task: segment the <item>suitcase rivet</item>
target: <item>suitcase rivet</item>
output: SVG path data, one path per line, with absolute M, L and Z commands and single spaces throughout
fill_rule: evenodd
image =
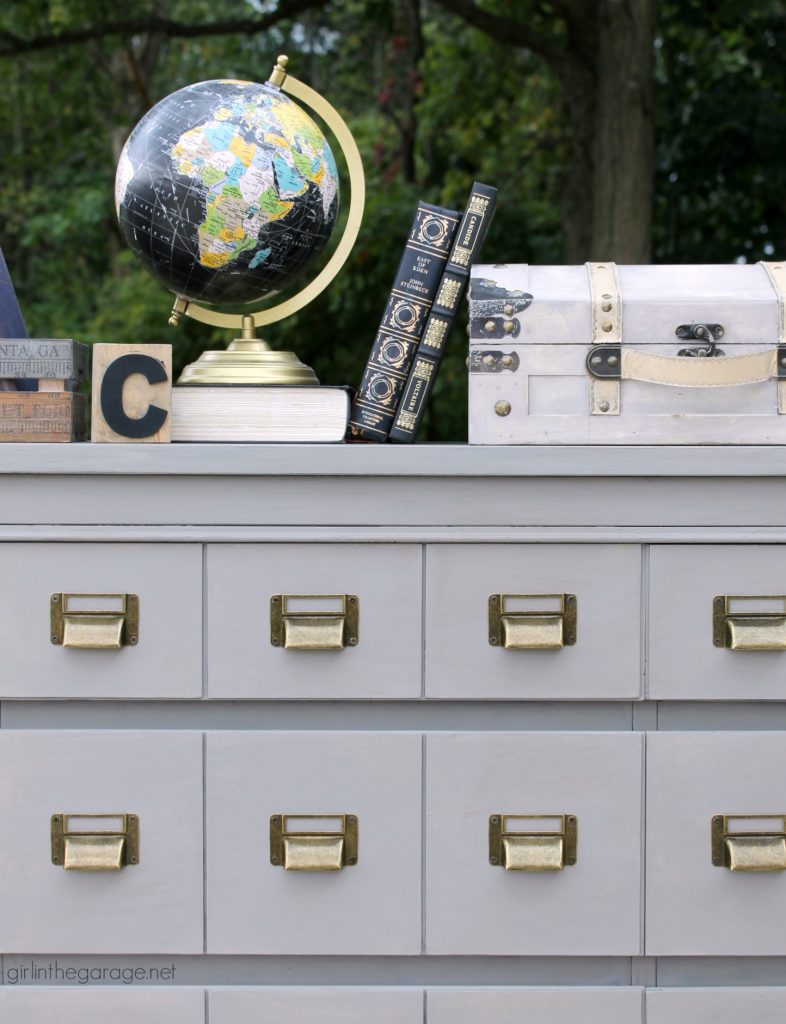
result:
M 483 359 L 484 364 L 487 366 L 492 366 L 494 363 L 494 357 L 491 355 L 486 355 Z
M 608 365 L 613 367 L 617 365 L 619 361 L 618 356 L 614 355 L 609 355 L 607 359 Z
M 495 322 L 492 320 L 487 320 L 484 325 L 484 330 L 487 332 L 493 332 L 495 328 Z
M 604 413 L 609 411 L 610 407 L 609 403 L 604 401 L 600 403 L 599 407 L 600 411 Z
M 503 366 L 508 367 L 512 365 L 513 361 L 513 357 L 510 355 L 504 355 L 501 361 Z M 786 366 L 786 356 L 783 361 Z
M 613 307 L 611 301 L 604 301 L 602 305 L 602 310 L 605 312 L 610 312 Z
M 602 330 L 607 333 L 613 331 L 613 325 L 611 322 L 607 321 L 602 324 Z
M 495 405 L 495 410 L 496 414 L 502 417 L 509 415 L 511 411 L 511 403 L 505 400 L 500 400 Z
M 513 330 L 515 325 L 513 321 L 506 321 L 503 325 L 503 329 L 504 333 L 511 333 Z
M 513 316 L 515 311 L 513 306 L 509 304 L 506 304 L 503 309 L 504 314 L 509 317 Z

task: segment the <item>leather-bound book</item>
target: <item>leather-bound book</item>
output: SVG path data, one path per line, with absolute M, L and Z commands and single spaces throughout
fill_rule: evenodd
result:
M 409 233 L 405 249 L 367 363 L 358 392 L 351 406 L 347 441 L 386 442 L 397 408 L 459 224 L 460 212 L 420 202 Z
M 437 295 L 412 360 L 412 366 L 389 433 L 389 441 L 397 443 L 409 443 L 414 441 L 426 408 L 444 352 L 446 342 L 465 292 L 471 266 L 484 241 L 494 213 L 497 191 L 494 187 L 475 182 L 438 289 Z

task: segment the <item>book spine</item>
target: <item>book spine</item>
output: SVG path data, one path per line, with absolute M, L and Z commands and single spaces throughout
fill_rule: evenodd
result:
M 1 248 L 0 250 L 0 338 L 26 338 L 28 333 L 9 272 Z M 24 380 L 18 385 L 14 383 L 5 383 L 2 390 L 20 390 L 33 391 L 37 389 L 37 382 L 33 380 Z
M 389 441 L 396 443 L 410 443 L 414 441 L 425 411 L 444 353 L 446 342 L 465 293 L 471 267 L 486 237 L 495 209 L 497 191 L 494 187 L 475 182 L 439 286 L 437 295 L 412 361 L 412 365 L 389 435 Z
M 351 406 L 347 436 L 348 441 L 386 441 L 444 268 L 459 226 L 460 212 L 420 202 L 408 236 L 407 243 L 371 350 L 358 392 Z

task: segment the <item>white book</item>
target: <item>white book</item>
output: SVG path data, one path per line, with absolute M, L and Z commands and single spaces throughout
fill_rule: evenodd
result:
M 341 387 L 303 386 L 213 386 L 174 386 L 172 401 L 172 442 L 312 442 L 335 443 L 344 440 L 349 412 L 349 390 Z

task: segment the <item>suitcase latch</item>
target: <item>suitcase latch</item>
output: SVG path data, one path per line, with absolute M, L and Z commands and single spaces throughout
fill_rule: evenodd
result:
M 705 345 L 686 348 L 679 350 L 678 355 L 686 357 L 711 357 L 722 356 L 726 354 L 715 345 L 725 333 L 723 325 L 712 323 L 695 323 L 681 325 L 676 328 L 675 335 L 682 340 L 701 340 Z

